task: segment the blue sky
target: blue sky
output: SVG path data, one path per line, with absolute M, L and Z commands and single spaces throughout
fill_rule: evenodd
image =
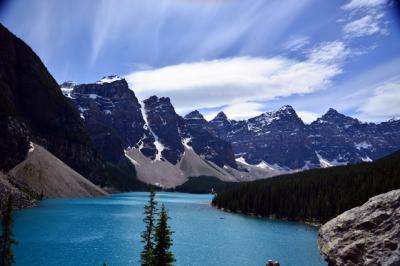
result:
M 349 0 L 335 1 L 313 0 L 136 0 L 40 0 L 34 1 L 14 0 L 5 2 L 0 11 L 0 21 L 33 48 L 59 83 L 68 80 L 84 83 L 93 82 L 106 75 L 115 74 L 126 77 L 131 87 L 141 100 L 151 95 L 169 96 L 180 115 L 199 108 L 209 119 L 222 109 L 230 118 L 243 119 L 290 104 L 306 122 L 310 122 L 331 107 L 364 121 L 382 121 L 400 115 L 400 25 L 397 20 L 394 4 L 383 0 Z

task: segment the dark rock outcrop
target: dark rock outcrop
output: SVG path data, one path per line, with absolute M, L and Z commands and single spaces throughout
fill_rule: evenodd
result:
M 359 207 L 354 208 L 342 214 L 328 222 L 320 228 L 318 238 L 318 244 L 322 255 L 330 265 L 377 265 L 396 266 L 400 264 L 400 190 L 395 190 L 390 192 L 378 195 L 368 200 L 368 202 Z

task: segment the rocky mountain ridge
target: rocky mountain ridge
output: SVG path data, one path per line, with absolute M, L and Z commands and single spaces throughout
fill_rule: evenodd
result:
M 230 174 L 222 168 L 227 167 L 234 171 L 238 168 L 230 143 L 216 137 L 207 130 L 193 123 L 194 117 L 188 116 L 184 118 L 177 114 L 169 98 L 153 96 L 140 103 L 124 79 L 117 76 L 109 76 L 91 84 L 82 84 L 78 85 L 72 82 L 63 83 L 60 87 L 63 93 L 79 111 L 84 124 L 96 147 L 104 157 L 116 163 L 127 158 L 134 164 L 142 180 L 151 183 L 172 186 L 180 184 L 189 176 L 211 174 L 224 180 L 239 181 Z M 171 175 L 170 182 L 159 175 Z M 249 173 L 237 174 L 242 178 Z
M 72 99 L 81 116 L 97 147 L 105 153 L 108 159 L 123 158 L 123 150 L 137 149 L 152 161 L 166 161 L 173 165 L 178 165 L 185 153 L 185 147 L 192 149 L 204 160 L 211 162 L 220 168 L 227 168 L 247 173 L 261 170 L 254 179 L 281 173 L 295 171 L 375 160 L 400 149 L 400 121 L 394 120 L 378 124 L 363 123 L 356 119 L 344 115 L 331 108 L 328 112 L 309 125 L 305 124 L 290 105 L 286 105 L 273 112 L 266 112 L 258 116 L 242 121 L 231 120 L 222 112 L 218 113 L 214 119 L 207 121 L 197 109 L 183 117 L 177 114 L 169 98 L 153 96 L 140 103 L 134 93 L 123 78 L 116 76 L 108 76 L 94 83 L 77 85 L 71 82 L 60 85 L 64 95 Z M 263 170 L 270 171 L 268 175 Z
M 236 157 L 241 159 L 250 164 L 257 165 L 263 162 L 281 169 L 301 170 L 319 167 L 326 167 L 338 165 L 351 164 L 359 162 L 376 160 L 400 149 L 400 122 L 396 120 L 391 120 L 377 124 L 360 122 L 359 120 L 344 115 L 331 108 L 328 112 L 309 125 L 304 124 L 292 107 L 287 105 L 274 112 L 266 112 L 256 117 L 241 121 L 229 120 L 223 112 L 204 125 L 208 130 L 223 139 L 231 143 Z
M 65 96 L 72 100 L 80 114 L 89 133 L 95 141 L 99 149 L 104 151 L 106 157 L 113 158 L 112 153 L 116 150 L 122 150 L 132 148 L 138 148 L 145 156 L 155 160 L 166 160 L 175 165 L 182 157 L 185 145 L 191 146 L 198 154 L 222 167 L 226 164 L 236 168 L 234 157 L 230 144 L 214 136 L 207 131 L 191 123 L 189 118 L 183 118 L 177 114 L 169 98 L 153 96 L 140 103 L 124 79 L 116 76 L 109 76 L 91 84 L 83 84 L 77 85 L 71 82 L 62 83 L 61 89 Z M 114 136 L 115 142 L 119 145 L 113 145 L 114 149 L 108 150 L 102 147 L 111 141 L 104 139 Z M 100 128 L 107 132 L 99 134 Z M 94 136 L 97 132 L 98 137 Z

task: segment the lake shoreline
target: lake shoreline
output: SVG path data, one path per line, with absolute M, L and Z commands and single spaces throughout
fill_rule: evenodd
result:
M 279 221 L 283 221 L 294 222 L 304 224 L 319 229 L 323 224 L 321 223 L 308 221 L 300 220 L 291 220 L 283 218 L 277 218 L 273 216 L 267 216 L 257 215 L 253 213 L 245 214 L 239 211 L 233 211 L 228 209 L 222 208 L 215 206 L 211 203 L 210 204 L 211 206 L 216 209 L 224 212 L 238 214 L 246 216 L 259 218 L 262 219 L 274 220 Z

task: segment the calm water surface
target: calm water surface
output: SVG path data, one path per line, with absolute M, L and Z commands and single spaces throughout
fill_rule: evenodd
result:
M 100 265 L 104 260 L 109 265 L 139 265 L 139 255 L 142 249 L 140 234 L 144 227 L 142 220 L 143 206 L 149 197 L 147 193 L 136 192 L 116 194 L 109 198 L 83 199 L 53 199 L 43 201 L 38 208 L 15 211 L 14 235 L 20 244 L 14 248 L 16 255 L 16 265 L 69 265 L 73 266 L 88 265 Z M 312 227 L 296 223 L 268 220 L 221 212 L 210 207 L 211 196 L 179 193 L 158 193 L 157 201 L 165 203 L 171 217 L 170 224 L 175 232 L 173 236 L 173 251 L 176 257 L 176 265 L 188 266 L 193 265 L 230 265 L 248 266 L 264 265 L 268 259 L 280 260 L 282 266 L 290 265 L 303 266 L 326 265 L 320 257 L 316 244 L 317 230 Z

